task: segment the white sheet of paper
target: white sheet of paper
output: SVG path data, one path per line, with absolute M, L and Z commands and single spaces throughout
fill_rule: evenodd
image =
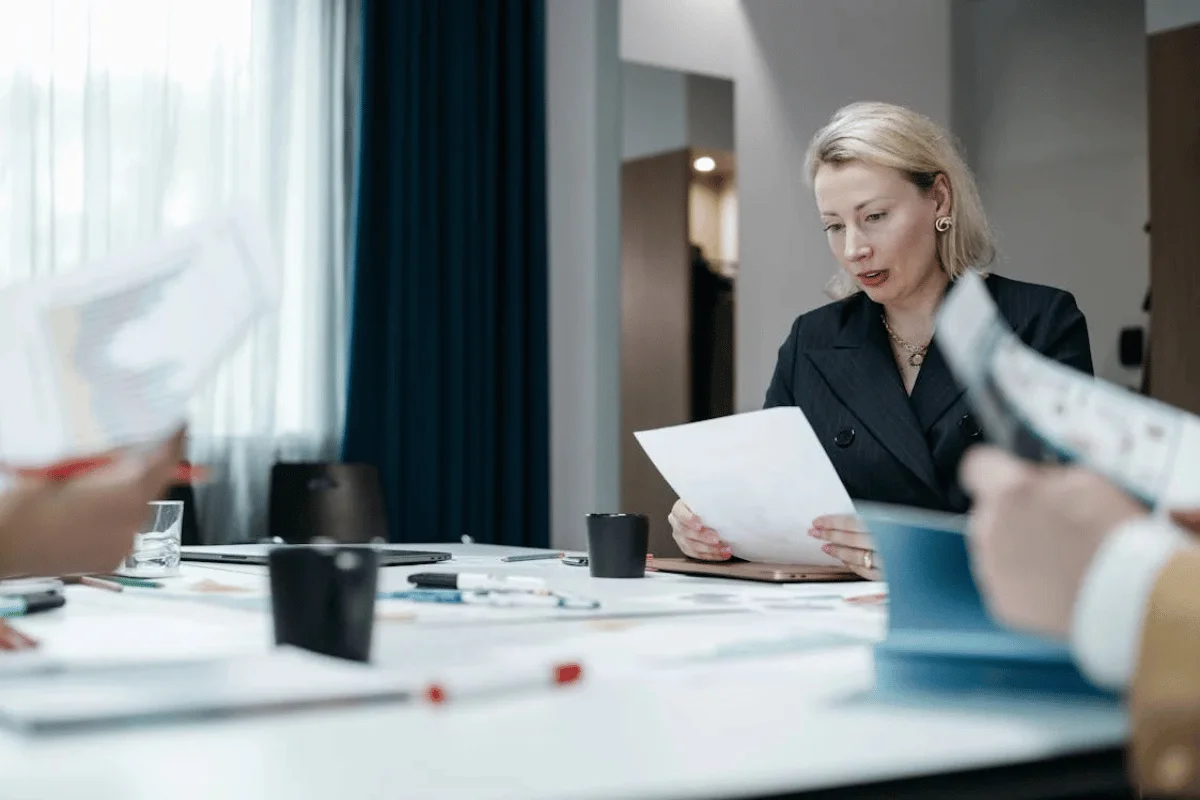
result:
M 70 666 L 45 672 L 6 676 L 0 688 L 0 721 L 24 731 L 52 731 L 86 727 L 193 718 L 374 700 L 382 702 L 408 699 L 416 688 L 410 679 L 366 665 L 286 647 L 259 654 L 102 667 Z
M 836 565 L 841 563 L 820 551 L 822 542 L 806 535 L 814 518 L 826 514 L 854 513 L 854 504 L 804 414 L 798 407 L 779 407 L 650 431 L 636 432 L 635 436 L 660 473 L 690 508 L 729 545 L 735 555 L 746 560 L 811 565 Z
M 37 464 L 161 440 L 186 418 L 188 400 L 238 347 L 257 321 L 278 302 L 280 274 L 264 224 L 250 213 L 225 215 L 173 234 L 131 255 L 118 257 L 71 272 L 5 287 L 0 292 L 0 372 L 7 390 L 0 395 L 0 460 L 14 464 Z

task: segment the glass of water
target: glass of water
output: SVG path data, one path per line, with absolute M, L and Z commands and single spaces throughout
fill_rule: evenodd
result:
M 165 577 L 179 574 L 182 521 L 184 505 L 182 501 L 156 501 L 150 503 L 146 519 L 136 534 L 133 551 L 126 557 L 116 574 L 132 577 Z

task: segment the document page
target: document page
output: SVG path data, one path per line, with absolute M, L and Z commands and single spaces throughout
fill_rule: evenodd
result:
M 854 504 L 802 411 L 796 407 L 780 407 L 634 434 L 642 447 L 673 490 L 730 546 L 734 555 L 747 560 L 806 565 L 837 565 L 842 563 L 820 551 L 821 542 L 806 535 L 814 518 L 825 514 L 854 513 Z
M 156 722 L 243 715 L 248 713 L 335 706 L 356 703 L 408 700 L 417 688 L 409 678 L 390 671 L 285 646 L 266 653 L 239 656 L 86 667 L 66 667 L 6 676 L 0 691 L 0 724 L 27 733 L 57 732 Z
M 989 440 L 1013 452 L 1035 450 L 1042 459 L 1079 463 L 1101 473 L 1156 510 L 1200 506 L 1200 418 L 1106 381 L 1088 376 L 1039 354 L 1022 343 L 999 313 L 982 278 L 970 272 L 957 280 L 940 309 L 934 333 L 946 360 L 964 388 Z
M 0 461 L 17 466 L 34 465 L 160 440 L 185 420 L 187 402 L 242 342 L 257 321 L 277 303 L 280 279 L 264 226 L 252 216 L 238 214 L 215 219 L 173 235 L 134 254 L 59 275 L 0 288 L 0 372 L 7 391 L 0 395 Z

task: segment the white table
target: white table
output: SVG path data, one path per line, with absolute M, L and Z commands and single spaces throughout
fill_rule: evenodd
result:
M 0 779 L 4 797 L 39 798 L 80 795 L 125 798 L 229 797 L 648 798 L 765 796 L 1038 761 L 1118 747 L 1126 727 L 1120 712 L 1100 703 L 913 699 L 902 704 L 874 697 L 870 646 L 864 644 L 702 665 L 681 671 L 653 671 L 637 678 L 613 674 L 566 688 L 434 708 L 411 703 L 40 738 L 0 733 Z M 21 626 L 61 652 L 109 648 L 166 652 L 191 637 L 198 651 L 268 647 L 269 619 L 265 614 L 72 586 L 66 609 L 25 619 Z M 543 646 L 598 630 L 596 621 L 568 620 L 520 624 L 456 625 L 379 622 L 373 659 L 383 664 L 467 663 L 486 659 L 488 651 L 518 643 Z M 640 581 L 592 581 L 585 570 L 551 562 L 487 563 L 510 549 L 436 545 L 470 560 L 470 569 L 544 575 L 556 585 L 608 599 L 721 590 L 723 582 L 662 574 Z M 636 619 L 638 629 L 674 632 L 693 625 L 699 637 L 762 620 L 757 612 Z M 754 587 L 756 592 L 865 593 L 870 584 L 794 588 Z M 865 614 L 848 618 L 866 638 L 877 635 L 880 622 Z M 401 588 L 411 568 L 388 568 L 383 575 L 384 588 Z M 778 615 L 781 624 L 827 611 L 792 611 Z M 169 621 L 149 637 L 144 630 L 158 620 Z M 192 566 L 189 574 L 206 570 L 220 580 L 223 571 Z

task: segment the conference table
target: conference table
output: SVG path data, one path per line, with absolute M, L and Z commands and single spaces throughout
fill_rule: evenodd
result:
M 396 601 L 379 602 L 371 662 L 381 668 L 474 669 L 527 653 L 530 659 L 576 656 L 584 668 L 579 683 L 554 688 L 550 685 L 435 705 L 412 699 L 333 709 L 261 713 L 227 720 L 185 720 L 45 736 L 0 729 L 0 780 L 4 797 L 437 797 L 437 798 L 1127 797 L 1121 749 L 1127 730 L 1121 709 L 1094 700 L 919 694 L 893 698 L 875 692 L 871 645 L 886 633 L 886 606 L 847 602 L 844 598 L 871 595 L 886 587 L 869 583 L 770 585 L 650 572 L 644 580 L 593 580 L 585 569 L 554 560 L 502 563 L 501 556 L 530 551 L 484 545 L 425 545 L 454 555 L 435 567 L 386 567 L 380 574 L 380 589 L 407 587 L 407 574 L 435 569 L 541 576 L 551 587 L 600 599 L 601 606 L 586 612 L 417 606 Z M 139 660 L 268 652 L 272 648 L 271 619 L 267 606 L 229 602 L 219 591 L 200 597 L 169 591 L 172 580 L 190 587 L 230 585 L 248 592 L 265 585 L 265 569 L 250 566 L 185 564 L 182 577 L 167 580 L 167 590 L 131 589 L 116 594 L 86 586 L 69 586 L 64 608 L 23 618 L 14 625 L 39 640 L 47 655 Z

